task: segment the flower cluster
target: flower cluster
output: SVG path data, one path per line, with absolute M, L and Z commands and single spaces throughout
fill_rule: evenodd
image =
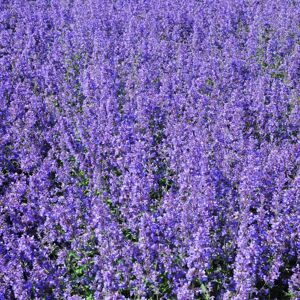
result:
M 239 0 L 157 0 L 69 0 L 0 0 L 0 299 L 96 299 L 176 299 L 181 300 L 204 299 L 300 299 L 300 142 L 300 0 L 273 1 Z

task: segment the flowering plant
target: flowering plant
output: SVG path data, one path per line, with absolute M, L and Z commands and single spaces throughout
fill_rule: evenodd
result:
M 1 0 L 0 6 L 0 299 L 180 299 L 300 299 L 300 172 L 299 128 L 300 124 L 300 1 L 192 0 L 136 1 L 114 0 L 33 1 Z

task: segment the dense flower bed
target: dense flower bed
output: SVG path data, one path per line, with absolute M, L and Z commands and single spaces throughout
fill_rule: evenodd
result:
M 296 0 L 238 0 L 69 0 L 0 0 L 0 299 L 183 299 L 300 299 L 300 172 L 300 155 L 299 136 L 300 114 L 300 2 Z

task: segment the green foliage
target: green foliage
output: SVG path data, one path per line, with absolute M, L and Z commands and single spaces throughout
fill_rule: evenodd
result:
M 213 88 L 215 84 L 212 78 L 207 78 L 205 82 L 207 86 L 212 88 L 212 86 Z
M 93 295 L 93 291 L 91 289 L 89 284 L 83 284 L 83 282 L 87 282 L 87 283 L 92 281 L 92 279 L 89 274 L 89 271 L 92 266 L 92 260 L 90 260 L 85 264 L 80 264 L 80 256 L 74 251 L 70 251 L 66 259 L 67 274 L 71 278 L 72 286 L 72 294 L 74 295 L 78 295 L 82 297 L 84 297 L 84 299 L 94 299 Z
M 162 273 L 159 277 L 159 279 L 160 283 L 158 288 L 159 290 L 159 294 L 162 295 L 172 295 L 172 287 L 168 278 L 168 273 L 166 272 L 162 272 Z
M 127 228 L 125 228 L 122 230 L 123 236 L 124 234 L 125 239 L 133 242 L 138 242 L 138 238 L 136 234 L 132 232 L 133 231 Z
M 72 95 L 72 99 L 68 103 L 71 107 L 75 107 L 77 108 L 77 112 L 82 112 L 82 106 L 85 99 L 85 97 L 83 94 L 81 85 L 80 80 L 80 70 L 82 69 L 82 65 L 84 65 L 87 61 L 87 57 L 86 53 L 76 53 L 71 56 L 71 58 L 66 60 L 65 82 L 67 82 L 71 87 Z
M 78 181 L 78 186 L 83 188 L 83 192 L 85 196 L 88 196 L 90 194 L 90 190 L 86 188 L 89 186 L 89 180 L 85 171 L 80 169 L 78 166 L 78 165 L 74 156 L 71 156 L 69 159 L 70 165 L 71 163 L 72 168 L 70 172 L 70 176 L 77 179 Z
M 123 115 L 124 113 L 124 109 L 125 99 L 126 93 L 124 84 L 122 85 L 121 85 L 117 92 L 117 96 L 118 108 L 120 114 Z
M 158 187 L 156 188 L 152 188 L 149 193 L 149 197 L 152 201 L 150 209 L 152 210 L 150 211 L 156 211 L 158 208 L 160 203 L 166 192 L 168 192 L 171 188 L 173 186 L 174 182 L 171 178 L 171 172 L 168 172 L 168 174 L 165 174 L 166 176 L 159 179 L 158 182 Z

